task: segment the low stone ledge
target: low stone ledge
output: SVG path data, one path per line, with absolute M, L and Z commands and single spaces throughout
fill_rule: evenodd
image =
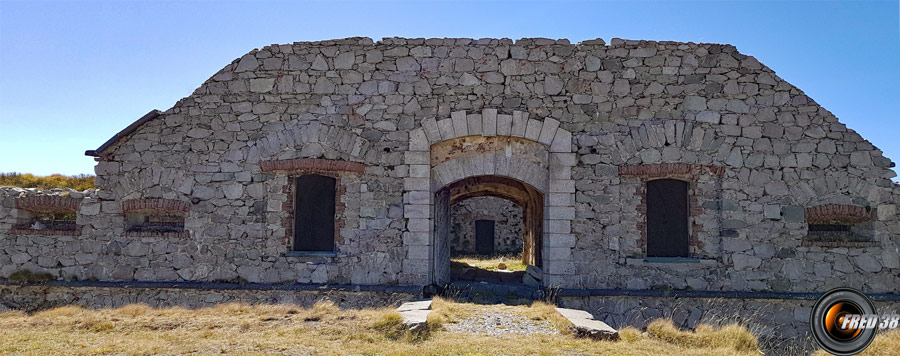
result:
M 350 286 L 294 285 L 230 285 L 219 283 L 187 283 L 107 282 L 77 283 L 56 281 L 39 284 L 23 284 L 0 281 L 0 304 L 8 308 L 32 312 L 67 305 L 76 305 L 88 308 L 115 308 L 137 303 L 145 304 L 153 308 L 178 307 L 195 308 L 209 307 L 224 303 L 265 304 L 290 304 L 310 308 L 320 301 L 329 300 L 342 309 L 378 308 L 395 306 L 418 297 L 419 287 L 411 290 L 360 288 Z
M 582 310 L 562 308 L 558 307 L 555 310 L 572 323 L 576 335 L 580 337 L 588 337 L 595 340 L 619 340 L 618 331 L 614 329 L 604 322 L 594 319 L 592 314 Z
M 24 283 L 0 279 L 0 285 L 25 286 L 44 286 L 82 288 L 114 288 L 137 289 L 192 289 L 215 290 L 253 290 L 316 291 L 339 291 L 396 293 L 421 295 L 422 287 L 418 286 L 353 285 L 339 285 L 296 283 L 292 284 L 244 283 L 177 281 L 50 281 L 38 283 Z
M 671 298 L 695 298 L 718 299 L 745 299 L 768 300 L 816 300 L 824 293 L 812 292 L 771 292 L 749 291 L 721 291 L 699 290 L 640 290 L 618 289 L 571 289 L 567 288 L 558 290 L 557 296 L 562 297 L 592 297 L 599 296 L 620 297 L 648 297 Z M 865 293 L 872 301 L 900 301 L 900 294 L 894 293 Z

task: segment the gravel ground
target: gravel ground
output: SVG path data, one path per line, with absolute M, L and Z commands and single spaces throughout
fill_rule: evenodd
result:
M 477 313 L 471 317 L 460 320 L 455 323 L 446 323 L 443 327 L 447 330 L 453 332 L 472 334 L 483 334 L 495 336 L 506 334 L 519 334 L 523 335 L 540 334 L 558 334 L 559 332 L 555 329 L 546 321 L 531 320 L 519 315 L 504 311 L 495 311 L 483 311 Z

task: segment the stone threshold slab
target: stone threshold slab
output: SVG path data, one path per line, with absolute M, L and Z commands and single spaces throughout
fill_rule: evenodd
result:
M 414 333 L 422 331 L 427 327 L 427 318 L 431 311 L 432 299 L 427 300 L 413 301 L 404 303 L 397 308 L 397 310 L 403 318 L 403 323 L 409 331 Z
M 587 337 L 596 340 L 619 340 L 618 331 L 601 321 L 594 319 L 592 314 L 582 310 L 574 309 L 570 309 L 557 307 L 556 311 L 572 323 L 575 330 L 575 334 L 580 337 Z

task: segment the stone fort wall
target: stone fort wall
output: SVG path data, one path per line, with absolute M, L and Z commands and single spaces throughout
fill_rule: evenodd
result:
M 477 254 L 476 246 L 475 220 L 489 220 L 494 221 L 494 252 L 499 253 L 522 253 L 523 241 L 523 212 L 521 207 L 508 200 L 495 197 L 476 197 L 461 201 L 451 206 L 451 235 L 450 248 L 452 252 L 467 254 Z
M 82 280 L 227 281 L 421 285 L 428 282 L 427 254 L 408 225 L 417 213 L 403 208 L 417 195 L 406 193 L 424 165 L 411 163 L 410 136 L 426 119 L 447 118 L 459 111 L 470 116 L 511 115 L 570 132 L 571 153 L 542 158 L 570 177 L 551 197 L 573 207 L 552 212 L 567 216 L 551 226 L 553 235 L 542 242 L 546 261 L 552 262 L 546 284 L 577 288 L 821 291 L 834 286 L 852 286 L 867 292 L 899 292 L 900 190 L 891 181 L 893 163 L 876 148 L 766 66 L 729 45 L 625 40 L 593 40 L 571 45 L 567 40 L 529 39 L 385 39 L 351 38 L 268 46 L 234 60 L 167 111 L 151 113 L 97 152 L 97 190 L 81 192 L 46 192 L 0 188 L 0 279 L 20 270 L 49 271 L 60 278 Z M 295 256 L 288 251 L 291 174 L 318 172 L 339 177 L 336 251 L 333 255 Z M 669 177 L 690 182 L 691 259 L 673 262 L 646 260 L 645 181 Z M 865 240 L 822 244 L 807 241 L 809 223 L 836 220 L 860 226 Z M 44 206 L 77 215 L 77 232 L 54 233 L 19 227 Z M 150 214 L 184 222 L 184 233 L 125 232 L 130 220 Z M 23 198 L 69 195 L 58 201 Z

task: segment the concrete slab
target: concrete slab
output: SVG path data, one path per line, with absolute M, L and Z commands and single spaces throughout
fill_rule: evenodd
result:
M 430 309 L 432 304 L 432 300 L 413 301 L 404 303 L 400 306 L 397 309 L 403 319 L 404 326 L 405 324 L 410 332 L 417 332 L 423 330 L 427 327 L 427 317 L 432 312 Z
M 575 334 L 580 337 L 588 337 L 595 340 L 618 340 L 618 331 L 612 328 L 602 321 L 594 320 L 593 315 L 586 311 L 574 309 L 560 308 L 555 308 L 558 312 L 572 323 L 575 330 Z
M 401 312 L 405 311 L 416 310 L 431 310 L 432 300 L 430 299 L 427 300 L 424 300 L 408 302 L 404 303 L 397 308 L 397 311 Z

